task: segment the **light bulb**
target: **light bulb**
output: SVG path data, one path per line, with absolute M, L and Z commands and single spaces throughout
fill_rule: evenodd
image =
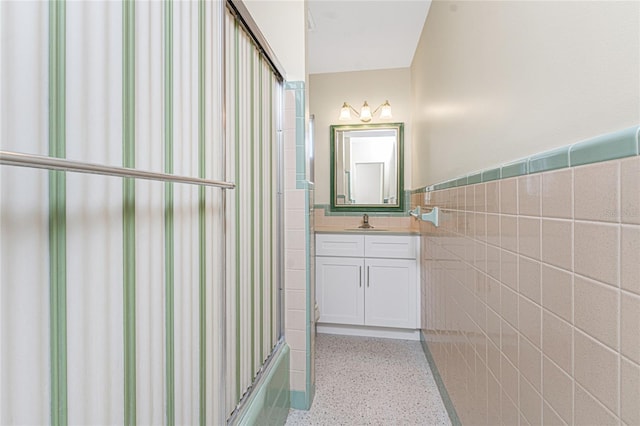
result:
M 339 120 L 351 120 L 351 112 L 349 107 L 347 103 L 345 101 L 340 112 Z
M 365 101 L 361 109 L 360 114 L 360 120 L 364 122 L 367 122 L 371 121 L 372 117 L 371 111 L 367 101 Z
M 390 119 L 392 118 L 391 107 L 388 101 L 388 99 L 382 106 L 381 110 L 380 119 Z

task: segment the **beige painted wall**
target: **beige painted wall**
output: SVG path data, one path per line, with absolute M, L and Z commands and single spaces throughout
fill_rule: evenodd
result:
M 309 102 L 310 114 L 315 115 L 315 195 L 317 204 L 328 204 L 330 200 L 329 181 L 329 172 L 330 168 L 329 157 L 329 126 L 335 124 L 345 124 L 362 123 L 356 119 L 352 121 L 339 121 L 338 116 L 343 102 L 349 102 L 358 110 L 366 99 L 373 109 L 388 99 L 391 103 L 393 118 L 390 122 L 405 122 L 405 189 L 411 188 L 411 101 L 410 72 L 409 68 L 397 69 L 355 72 L 315 74 L 309 76 Z M 379 123 L 384 121 L 374 118 L 373 123 Z
M 413 188 L 421 187 L 601 134 L 640 123 L 640 2 L 449 2 L 433 1 L 411 68 L 413 100 L 413 159 L 421 164 L 413 167 Z
M 306 3 L 302 0 L 289 0 L 285 1 L 265 0 L 243 0 L 244 3 L 272 49 L 281 65 L 284 67 L 287 81 L 306 81 L 305 53 L 306 49 Z

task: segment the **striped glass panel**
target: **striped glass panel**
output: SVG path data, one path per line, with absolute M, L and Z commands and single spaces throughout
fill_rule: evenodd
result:
M 162 424 L 165 418 L 165 391 L 166 387 L 165 362 L 165 300 L 166 296 L 164 282 L 165 261 L 164 250 L 164 198 L 165 184 L 140 180 L 136 184 L 136 242 L 138 251 L 136 273 L 136 320 L 137 324 L 136 397 L 137 421 L 141 424 Z M 163 115 L 164 66 L 163 49 L 163 5 L 158 2 L 136 3 L 136 51 L 146 53 L 137 56 L 136 72 L 136 164 L 140 169 L 164 172 L 163 151 L 158 145 L 163 141 L 164 131 Z
M 67 328 L 68 422 L 74 424 L 119 423 L 123 417 L 124 401 L 122 394 L 125 378 L 124 368 L 123 302 L 123 186 L 122 179 L 67 173 Z M 67 2 L 66 33 L 66 155 L 68 159 L 118 166 L 123 162 L 123 146 L 121 142 L 123 133 L 123 55 L 122 51 L 123 23 L 122 4 L 105 2 Z
M 226 9 L 226 2 L 167 2 L 0 2 L 2 42 L 2 149 L 58 156 L 78 161 L 237 182 L 235 190 L 103 176 L 1 167 L 0 257 L 2 341 L 2 408 L 0 423 L 53 424 L 223 424 L 249 390 L 281 335 L 278 330 L 277 219 L 278 118 L 281 84 L 249 34 Z
M 51 424 L 50 317 L 49 282 L 49 172 L 0 166 L 0 324 L 1 358 L 0 371 L 0 424 Z M 0 29 L 1 49 L 0 98 L 1 124 L 0 149 L 48 155 L 49 90 L 48 67 L 49 10 L 47 2 L 0 2 Z M 21 40 L 17 44 L 9 40 Z
M 235 242 L 228 241 L 228 253 L 235 253 L 237 259 L 228 268 L 228 283 L 227 306 L 229 310 L 229 321 L 227 330 L 229 354 L 229 390 L 228 409 L 233 409 L 248 389 L 275 345 L 279 336 L 276 323 L 279 292 L 276 283 L 276 242 L 277 236 L 275 219 L 277 215 L 276 188 L 278 109 L 277 97 L 281 88 L 280 83 L 250 37 L 231 15 L 227 14 L 228 31 L 226 40 L 227 52 L 227 139 L 228 155 L 236 158 L 229 162 L 228 176 L 233 176 L 237 184 L 232 201 L 233 214 L 228 215 L 234 223 L 228 228 Z
M 204 328 L 205 342 L 199 342 L 204 348 L 204 359 L 205 397 L 205 418 L 209 424 L 223 424 L 226 415 L 222 402 L 224 386 L 223 375 L 225 371 L 223 352 L 224 348 L 222 324 L 223 324 L 225 264 L 226 254 L 224 243 L 225 228 L 224 219 L 224 192 L 217 190 L 206 190 L 205 195 L 204 213 L 205 221 L 204 237 L 205 245 L 204 261 L 205 279 L 205 296 Z M 201 36 L 204 44 L 201 48 L 201 53 L 204 57 L 201 66 L 203 85 L 200 89 L 202 98 L 201 110 L 203 138 L 203 148 L 204 177 L 221 180 L 225 180 L 225 150 L 223 124 L 223 107 L 224 75 L 222 67 L 223 63 L 223 34 L 224 4 L 220 2 L 202 2 L 204 17 L 204 32 Z
M 199 414 L 199 284 L 198 193 L 196 186 L 174 185 L 174 203 L 173 208 L 175 237 L 174 242 L 174 309 L 175 399 L 175 424 L 198 424 Z M 173 109 L 173 157 L 174 173 L 189 176 L 198 176 L 198 42 L 197 33 L 198 11 L 197 2 L 173 2 L 173 9 Z

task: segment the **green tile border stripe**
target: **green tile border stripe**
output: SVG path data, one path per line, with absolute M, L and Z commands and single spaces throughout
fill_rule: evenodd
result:
M 434 360 L 422 331 L 420 331 L 420 341 L 425 356 L 427 360 L 442 399 L 446 410 L 453 426 L 461 426 L 461 423 L 451 399 Z
M 526 174 L 528 174 L 529 167 L 528 160 L 519 160 L 521 161 L 516 161 L 512 163 L 503 165 L 501 168 L 501 176 L 504 180 L 504 178 L 514 177 Z
M 172 183 L 168 182 L 164 186 L 165 197 L 164 208 L 164 225 L 165 243 L 164 247 L 165 265 L 165 343 L 166 408 L 166 424 L 171 425 L 175 424 L 175 372 L 174 287 L 174 263 L 175 259 L 174 250 L 174 188 Z M 165 101 L 164 108 L 164 172 L 173 174 L 173 4 L 173 0 L 165 0 L 164 5 L 164 96 Z
M 131 178 L 123 178 L 123 288 L 124 354 L 124 423 L 128 425 L 136 425 L 136 275 L 135 224 L 135 180 Z M 122 64 L 123 78 L 122 98 L 123 116 L 122 152 L 123 158 L 123 167 L 135 168 L 135 1 L 127 0 L 122 4 L 123 34 L 122 46 L 123 52 Z
M 640 124 L 628 128 L 594 137 L 583 141 L 535 154 L 528 157 L 504 164 L 499 167 L 477 171 L 467 175 L 424 187 L 417 188 L 408 192 L 414 194 L 469 185 L 565 168 L 636 156 L 640 155 Z
M 293 81 L 291 82 L 286 82 L 284 86 L 285 90 L 293 90 L 295 99 L 295 127 L 296 169 L 296 189 L 306 189 L 306 154 L 305 125 L 306 121 L 305 116 L 305 82 L 301 81 Z
M 206 372 L 207 368 L 206 361 L 206 344 L 207 340 L 206 331 L 206 232 L 206 194 L 204 186 L 198 186 L 198 193 L 199 269 L 199 421 L 201 426 L 205 426 L 207 422 L 206 396 Z M 198 176 L 204 179 L 206 174 L 205 153 L 206 155 L 205 143 L 206 131 L 205 126 L 206 112 L 205 93 L 206 89 L 205 76 L 206 52 L 205 23 L 205 0 L 199 0 L 198 5 Z
M 67 425 L 67 341 L 66 316 L 66 173 L 61 171 L 49 171 L 49 237 L 50 347 L 50 391 L 50 407 L 51 425 Z M 49 105 L 49 132 L 48 136 L 49 156 L 62 158 L 66 157 L 66 99 L 65 95 L 66 65 L 66 3 L 62 1 L 51 1 L 49 5 Z
M 467 185 L 468 181 L 467 177 L 463 177 L 456 180 L 455 186 L 462 186 Z
M 485 182 L 489 181 L 498 180 L 501 178 L 501 169 L 499 168 L 496 168 L 488 170 L 482 172 L 482 181 Z M 455 180 L 453 186 L 457 186 L 457 180 Z
M 562 147 L 560 148 L 534 155 L 528 158 L 529 173 L 534 173 L 547 171 L 569 167 L 569 151 L 568 147 Z
M 570 166 L 575 166 L 610 160 L 638 155 L 640 150 L 638 138 L 640 131 L 640 126 L 625 129 L 615 132 L 595 137 L 572 145 L 569 150 Z
M 468 184 L 472 184 L 481 183 L 482 181 L 482 174 L 480 173 L 477 173 L 467 176 L 467 182 Z

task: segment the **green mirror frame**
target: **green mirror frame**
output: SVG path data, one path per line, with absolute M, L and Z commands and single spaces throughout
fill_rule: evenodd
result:
M 404 212 L 405 197 L 404 190 L 404 123 L 382 123 L 378 124 L 371 124 L 331 125 L 330 130 L 330 211 L 335 212 Z M 337 204 L 336 160 L 336 133 L 340 131 L 365 130 L 371 129 L 396 129 L 397 133 L 397 156 L 398 164 L 397 171 L 398 175 L 396 180 L 397 184 L 397 204 L 356 204 L 352 205 L 342 204 Z

